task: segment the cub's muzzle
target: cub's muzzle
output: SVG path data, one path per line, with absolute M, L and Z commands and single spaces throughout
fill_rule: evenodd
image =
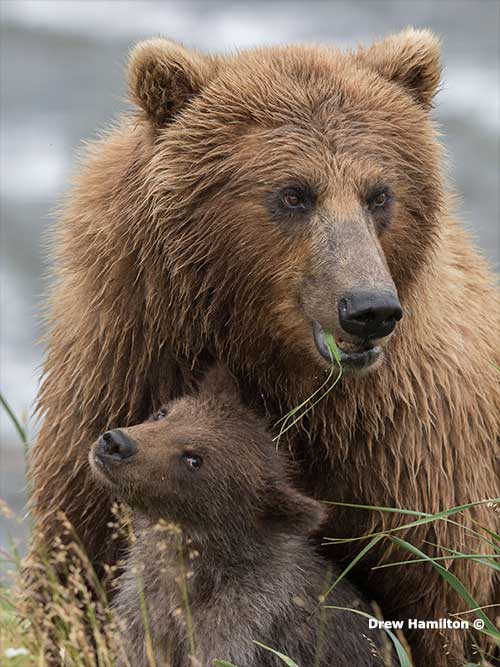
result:
M 112 461 L 115 462 L 122 462 L 132 457 L 137 451 L 138 447 L 134 440 L 133 440 L 119 429 L 106 432 L 99 438 L 95 452 L 95 456 L 104 463 Z

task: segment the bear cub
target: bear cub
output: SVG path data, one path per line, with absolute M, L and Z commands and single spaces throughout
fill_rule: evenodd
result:
M 150 663 L 172 667 L 212 667 L 218 659 L 239 667 L 282 667 L 283 660 L 257 642 L 289 657 L 301 667 L 371 667 L 396 664 L 383 631 L 368 630 L 368 619 L 352 612 L 324 608 L 324 603 L 374 614 L 372 607 L 346 579 L 341 580 L 323 604 L 321 599 L 338 573 L 316 553 L 310 536 L 319 529 L 325 515 L 320 503 L 299 493 L 290 483 L 287 459 L 276 447 L 264 423 L 241 403 L 238 388 L 227 370 L 216 366 L 207 373 L 196 396 L 176 399 L 141 425 L 104 432 L 90 452 L 90 464 L 95 477 L 110 489 L 111 493 L 132 508 L 133 537 L 114 604 L 123 634 L 123 649 L 133 667 L 149 667 Z

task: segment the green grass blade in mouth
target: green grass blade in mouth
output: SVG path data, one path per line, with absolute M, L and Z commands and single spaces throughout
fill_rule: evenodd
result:
M 324 330 L 324 335 L 325 341 L 329 351 L 332 358 L 332 362 L 334 359 L 341 369 L 341 355 L 340 351 L 332 334 L 328 330 Z
M 328 330 L 323 330 L 324 339 L 330 354 L 331 368 L 327 378 L 320 386 L 317 390 L 301 403 L 290 411 L 276 422 L 275 426 L 281 425 L 279 434 L 273 439 L 278 442 L 282 435 L 290 429 L 296 424 L 320 402 L 335 386 L 339 381 L 342 375 L 341 356 L 339 349 L 332 334 Z M 336 377 L 334 377 L 336 368 L 339 368 Z M 333 377 L 333 384 L 330 383 Z

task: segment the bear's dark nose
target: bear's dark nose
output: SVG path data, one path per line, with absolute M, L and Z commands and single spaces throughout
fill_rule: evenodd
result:
M 402 318 L 403 312 L 399 301 L 395 293 L 387 291 L 365 291 L 347 293 L 339 300 L 338 307 L 340 325 L 347 332 L 365 339 L 385 337 L 393 331 L 397 322 Z
M 137 450 L 137 444 L 119 429 L 115 429 L 104 433 L 99 439 L 97 454 L 103 456 L 112 457 L 119 461 L 130 458 Z

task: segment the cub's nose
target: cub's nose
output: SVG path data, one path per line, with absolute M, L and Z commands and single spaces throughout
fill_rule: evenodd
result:
M 347 332 L 365 339 L 385 337 L 393 331 L 397 322 L 402 318 L 403 312 L 399 301 L 395 293 L 388 291 L 372 291 L 365 290 L 347 293 L 339 300 L 338 307 L 340 325 Z
M 137 450 L 137 444 L 129 437 L 119 429 L 115 429 L 106 432 L 99 438 L 97 451 L 97 455 L 112 457 L 119 461 L 127 459 L 134 455 Z

